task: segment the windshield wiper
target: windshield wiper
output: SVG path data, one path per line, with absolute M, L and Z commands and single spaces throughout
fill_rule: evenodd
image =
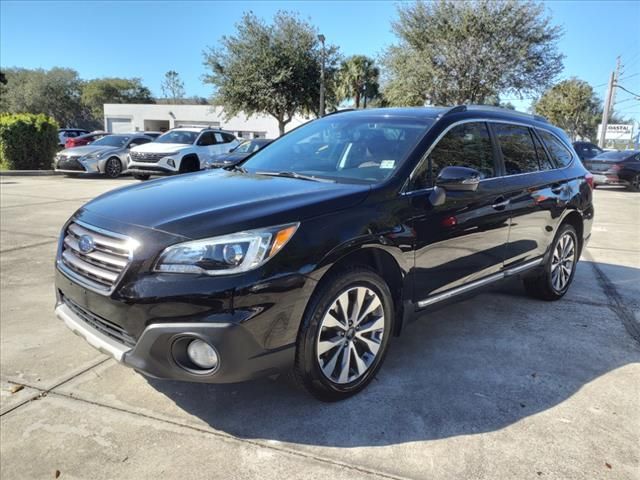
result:
M 271 172 L 273 171 L 265 171 L 263 172 L 255 172 L 256 174 L 261 175 L 283 177 L 288 178 L 292 178 L 309 181 L 320 182 L 335 183 L 335 181 L 330 179 L 320 178 L 313 176 L 300 174 L 295 172 L 289 171 Z
M 248 172 L 245 168 L 240 165 L 234 164 L 225 166 L 221 167 L 225 170 L 232 171 L 238 171 L 242 173 L 248 173 Z

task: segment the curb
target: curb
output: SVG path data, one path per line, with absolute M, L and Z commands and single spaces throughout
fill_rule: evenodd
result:
M 52 170 L 11 170 L 9 171 L 0 171 L 0 176 L 49 176 L 57 175 L 61 174 Z

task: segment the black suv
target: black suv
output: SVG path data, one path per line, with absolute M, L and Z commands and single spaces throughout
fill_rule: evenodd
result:
M 494 108 L 465 107 L 374 109 L 335 113 L 297 128 L 229 170 L 206 171 L 113 190 L 80 208 L 62 229 L 56 269 L 57 315 L 74 331 L 103 352 L 150 376 L 199 382 L 234 382 L 293 369 L 293 377 L 321 400 L 339 400 L 364 389 L 380 368 L 390 341 L 418 314 L 512 275 L 522 275 L 527 292 L 546 301 L 564 296 L 572 281 L 580 254 L 590 235 L 593 217 L 591 174 L 585 170 L 564 133 L 541 118 Z

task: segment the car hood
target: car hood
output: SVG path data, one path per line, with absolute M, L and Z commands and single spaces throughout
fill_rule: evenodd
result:
M 212 164 L 225 164 L 230 165 L 235 164 L 243 160 L 251 154 L 249 153 L 226 153 L 213 157 L 211 161 Z
M 120 222 L 161 231 L 193 239 L 202 238 L 238 231 L 293 222 L 351 207 L 361 202 L 370 190 L 369 185 L 361 185 L 307 181 L 298 179 L 249 174 L 234 171 L 214 170 L 149 181 L 108 192 L 85 205 L 79 213 L 80 217 L 85 210 L 91 217 L 99 216 Z
M 121 147 L 107 146 L 101 146 L 87 145 L 78 147 L 66 149 L 61 152 L 60 151 L 60 155 L 67 156 L 84 156 L 101 152 L 121 150 Z
M 162 143 L 150 142 L 145 144 L 133 147 L 130 151 L 141 152 L 163 153 L 167 153 L 174 152 L 188 147 L 191 145 L 182 144 L 166 143 Z

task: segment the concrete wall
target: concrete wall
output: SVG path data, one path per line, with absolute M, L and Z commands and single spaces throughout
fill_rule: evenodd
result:
M 141 104 L 104 104 L 104 111 L 105 128 L 109 130 L 112 125 L 123 131 L 124 128 L 133 131 L 156 130 L 163 128 L 173 128 L 181 124 L 211 125 L 234 132 L 237 136 L 245 138 L 252 138 L 257 135 L 268 138 L 277 138 L 279 134 L 277 121 L 273 117 L 265 115 L 255 115 L 248 117 L 242 114 L 233 117 L 227 120 L 224 116 L 224 111 L 222 107 L 203 105 Z M 287 126 L 287 131 L 309 120 L 302 117 L 296 117 Z

